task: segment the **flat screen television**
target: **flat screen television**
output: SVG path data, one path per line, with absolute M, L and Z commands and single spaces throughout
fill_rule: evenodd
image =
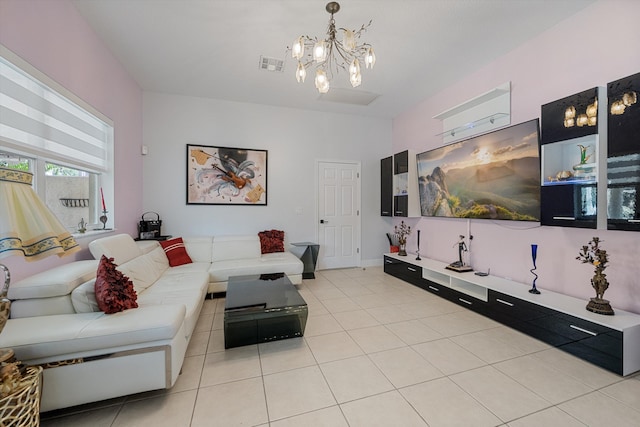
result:
M 479 218 L 501 220 L 540 221 L 540 199 L 539 118 L 525 122 L 417 154 L 417 162 L 421 215 L 427 217 Z

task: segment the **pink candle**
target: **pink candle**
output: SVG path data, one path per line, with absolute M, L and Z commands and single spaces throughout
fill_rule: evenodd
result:
M 102 210 L 105 211 L 106 211 L 106 209 L 104 197 L 103 191 L 102 187 L 100 188 L 101 194 L 102 206 Z

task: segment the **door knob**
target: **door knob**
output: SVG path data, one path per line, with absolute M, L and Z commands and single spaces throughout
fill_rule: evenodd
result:
M 320 222 L 322 224 L 328 223 L 329 222 L 323 219 L 321 219 Z

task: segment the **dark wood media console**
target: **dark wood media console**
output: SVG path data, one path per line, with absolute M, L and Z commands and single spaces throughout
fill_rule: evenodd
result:
M 616 309 L 614 316 L 605 316 L 589 312 L 585 308 L 587 301 L 545 290 L 539 295 L 528 293 L 531 286 L 494 276 L 481 277 L 470 273 L 459 273 L 446 269 L 446 263 L 424 258 L 418 262 L 410 257 L 401 257 L 396 254 L 384 254 L 384 272 L 497 321 L 617 374 L 626 376 L 640 370 L 640 315 Z

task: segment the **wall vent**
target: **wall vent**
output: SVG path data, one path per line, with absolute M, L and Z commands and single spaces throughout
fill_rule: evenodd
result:
M 284 72 L 284 60 L 280 59 L 267 57 L 263 56 L 260 56 L 259 69 L 275 72 Z

